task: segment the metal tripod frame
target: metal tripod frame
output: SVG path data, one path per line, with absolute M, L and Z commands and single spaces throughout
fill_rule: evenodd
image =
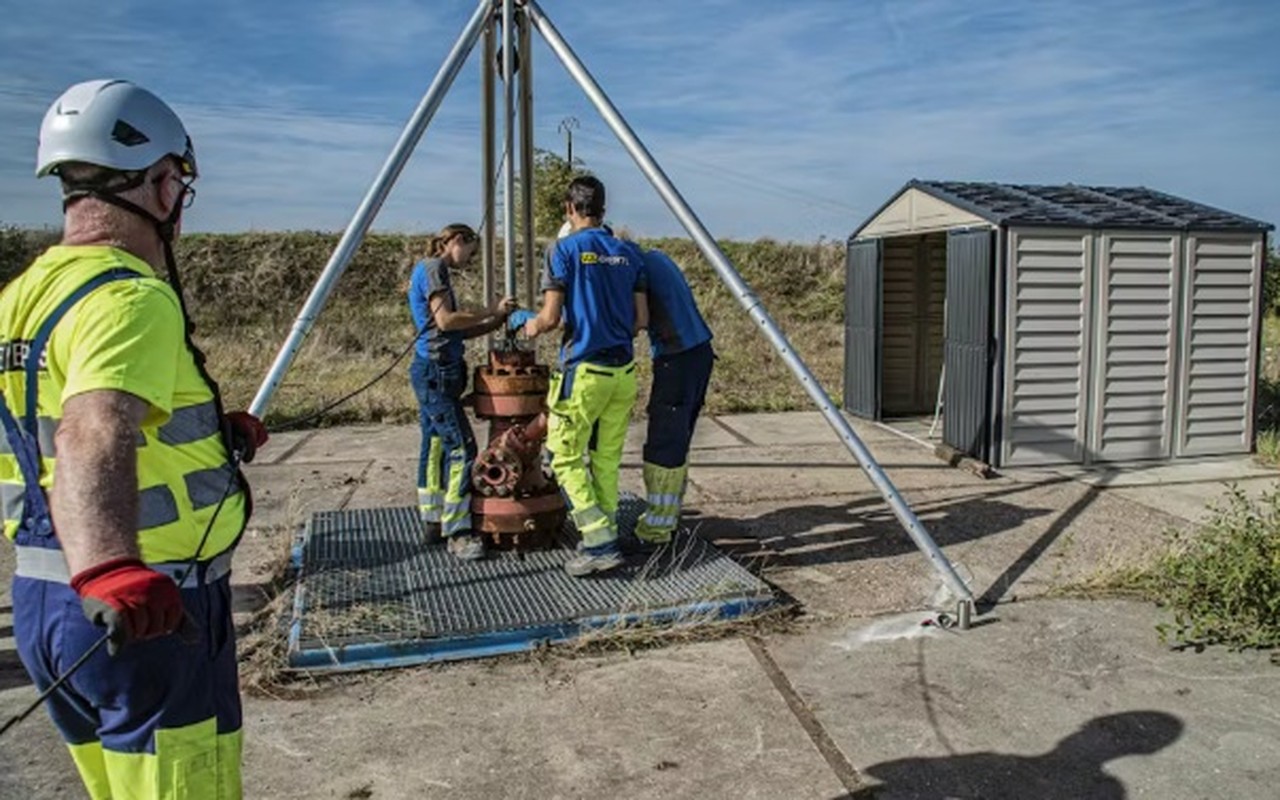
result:
M 739 303 L 764 334 L 884 499 L 918 549 L 925 555 L 959 603 L 959 617 L 967 624 L 974 601 L 973 594 L 853 429 L 733 265 L 570 46 L 534 0 L 481 0 L 354 216 L 311 293 L 252 404 L 250 412 L 261 416 L 336 282 L 352 258 L 376 214 L 476 42 L 495 24 L 496 10 L 501 9 L 503 44 L 503 73 L 506 91 L 506 217 L 504 226 L 505 284 L 508 294 L 515 295 L 514 186 L 513 165 L 514 113 L 513 59 L 517 37 L 515 19 L 519 14 L 540 35 L 581 89 Z M 523 49 L 521 71 L 530 72 L 528 46 Z M 526 229 L 527 247 L 532 248 L 532 230 Z M 527 187 L 532 164 L 525 163 Z M 488 99 L 493 95 L 487 83 L 483 92 Z M 486 146 L 492 137 L 486 126 Z M 486 81 L 493 69 L 485 67 Z M 486 112 L 493 107 L 486 99 Z M 486 46 L 486 60 L 492 59 Z

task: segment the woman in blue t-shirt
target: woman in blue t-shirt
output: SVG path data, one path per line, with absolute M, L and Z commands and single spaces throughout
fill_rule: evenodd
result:
M 477 450 L 474 436 L 461 402 L 466 386 L 465 339 L 480 337 L 502 327 L 517 303 L 513 298 L 506 298 L 483 311 L 461 311 L 451 282 L 451 270 L 467 267 L 478 245 L 475 231 L 463 223 L 450 224 L 429 241 L 428 258 L 414 265 L 408 293 L 410 308 L 419 333 L 409 376 L 419 403 L 422 438 L 417 480 L 419 509 L 429 539 L 441 533 L 448 543 L 449 552 L 466 561 L 484 557 L 484 542 L 472 529 L 470 509 L 471 471 Z

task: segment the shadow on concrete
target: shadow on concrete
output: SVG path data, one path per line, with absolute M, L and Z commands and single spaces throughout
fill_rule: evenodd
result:
M 1054 519 L 1047 530 L 997 577 L 991 584 L 976 600 L 978 613 L 985 613 L 993 609 L 1016 583 L 1072 524 L 1101 495 L 1101 489 L 1092 485 L 1085 493 Z
M 882 497 L 872 495 L 842 504 L 788 506 L 753 518 L 739 519 L 689 516 L 685 523 L 731 552 L 754 563 L 757 568 L 809 566 L 897 556 L 917 549 Z M 1066 509 L 1029 507 L 1003 498 L 1037 489 L 1076 482 L 1071 476 L 1059 474 L 1031 483 L 1021 483 L 962 498 L 914 504 L 912 508 L 939 547 L 977 540 L 1017 528 L 1030 519 L 1058 513 L 1043 534 L 1007 566 L 985 590 L 974 587 L 979 613 L 989 611 L 1125 470 L 1110 468 L 1098 471 L 1096 481 Z
M 232 585 L 232 614 L 255 614 L 264 608 L 280 594 L 282 583 L 273 579 L 252 583 L 238 583 Z
M 729 518 L 698 514 L 691 508 L 682 523 L 740 558 L 757 560 L 770 567 L 799 567 L 892 557 L 917 550 L 898 520 L 878 495 L 841 503 L 791 505 L 749 518 Z M 975 496 L 917 505 L 914 509 L 938 545 L 943 547 L 979 539 L 1016 528 L 1029 520 L 1053 513 L 1053 509 L 1028 507 L 1001 499 L 1035 487 L 1019 485 Z
M 940 800 L 948 798 L 1067 800 L 1091 799 L 1120 800 L 1129 796 L 1124 783 L 1103 771 L 1106 763 L 1122 757 L 1153 754 L 1178 741 L 1185 727 L 1177 717 L 1158 711 L 1131 711 L 1093 718 L 1059 741 L 1053 750 L 1040 755 L 1026 756 L 991 752 L 957 753 L 948 756 L 899 759 L 876 764 L 860 771 L 881 785 L 862 788 L 842 797 L 857 800 Z
M 0 691 L 30 685 L 31 681 L 19 658 L 17 651 L 10 649 L 0 649 Z
M 17 651 L 9 645 L 0 648 L 0 691 L 23 686 L 29 685 L 31 682 L 19 658 Z M 0 639 L 7 639 L 12 637 L 14 632 L 12 625 L 0 625 Z M 11 614 L 13 609 L 9 604 L 0 605 L 0 614 Z

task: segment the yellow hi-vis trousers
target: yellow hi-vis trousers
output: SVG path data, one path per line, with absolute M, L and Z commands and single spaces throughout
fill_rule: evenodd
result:
M 592 548 L 611 545 L 617 539 L 616 516 L 619 493 L 619 472 L 626 435 L 637 392 L 634 362 L 616 368 L 584 363 L 552 376 L 548 398 L 549 413 L 547 447 L 552 455 L 551 468 L 571 506 L 573 521 L 581 535 L 585 547 Z M 590 466 L 586 463 L 589 450 Z
M 418 488 L 418 498 L 420 517 L 424 523 L 441 523 L 444 503 L 443 461 L 444 455 L 442 440 L 439 436 L 430 436 L 428 442 L 425 468 L 421 483 Z
M 241 800 L 242 714 L 239 693 L 230 576 L 224 575 L 214 581 L 180 589 L 188 627 L 181 632 L 127 644 L 112 656 L 102 647 L 49 696 L 45 709 L 67 744 L 90 800 Z M 13 584 L 15 637 L 21 658 L 37 687 L 46 690 L 98 641 L 103 631 L 84 616 L 78 595 L 65 582 L 18 575 Z

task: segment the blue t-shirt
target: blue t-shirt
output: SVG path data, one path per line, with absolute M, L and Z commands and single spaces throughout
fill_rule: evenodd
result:
M 657 249 L 644 252 L 647 282 L 651 351 L 655 358 L 677 354 L 710 341 L 712 334 L 698 308 L 691 290 L 681 271 L 668 255 Z
M 561 239 L 548 252 L 542 280 L 542 289 L 564 292 L 562 319 L 564 327 L 561 361 L 565 368 L 584 362 L 608 366 L 620 366 L 632 362 L 635 318 L 634 292 L 645 292 L 644 258 L 638 246 L 613 237 L 600 228 L 587 228 Z
M 464 360 L 465 354 L 465 344 L 461 331 L 444 332 L 439 330 L 430 309 L 430 299 L 433 294 L 444 293 L 447 310 L 453 311 L 457 309 L 456 297 L 451 284 L 449 270 L 441 259 L 433 258 L 417 263 L 413 269 L 408 296 L 411 311 L 417 331 L 426 331 L 416 340 L 416 351 L 419 356 L 436 362 L 447 363 Z

